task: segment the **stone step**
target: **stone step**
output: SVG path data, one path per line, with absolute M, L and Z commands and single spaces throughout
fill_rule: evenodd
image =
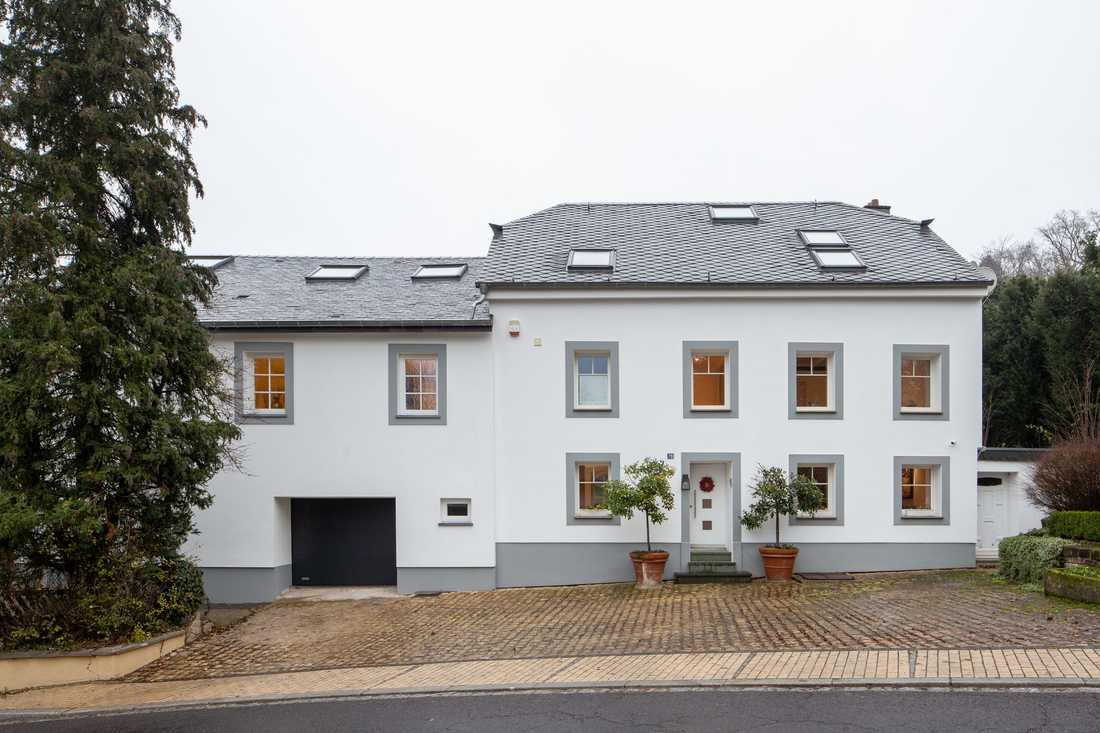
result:
M 732 554 L 728 551 L 693 551 L 690 554 L 690 562 L 709 563 L 728 563 L 732 561 Z
M 736 563 L 724 561 L 718 562 L 701 562 L 691 561 L 688 565 L 688 570 L 689 574 L 723 574 L 737 571 Z
M 675 573 L 675 580 L 677 584 L 721 583 L 727 584 L 738 583 L 750 583 L 752 580 L 752 574 L 746 571 L 735 571 L 731 572 L 718 574 L 718 573 L 697 574 L 687 573 Z

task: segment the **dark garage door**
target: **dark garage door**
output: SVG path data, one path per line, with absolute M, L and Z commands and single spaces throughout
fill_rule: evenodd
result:
M 395 499 L 304 499 L 292 498 L 291 502 L 292 522 L 292 568 L 294 585 L 305 586 L 396 585 Z

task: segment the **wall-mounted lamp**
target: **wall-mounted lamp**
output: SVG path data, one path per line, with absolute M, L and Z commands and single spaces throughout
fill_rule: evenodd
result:
M 690 491 L 690 479 L 688 474 L 683 474 L 682 476 L 681 487 L 682 491 Z
M 520 333 L 520 321 L 517 319 L 513 319 L 508 321 L 508 331 L 511 337 L 518 337 Z

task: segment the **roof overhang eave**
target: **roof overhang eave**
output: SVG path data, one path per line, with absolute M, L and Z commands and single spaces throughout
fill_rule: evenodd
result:
M 489 288 L 546 289 L 603 288 L 632 288 L 735 289 L 845 289 L 980 288 L 989 288 L 995 285 L 995 281 L 985 280 L 854 282 L 838 281 L 770 281 L 762 282 L 740 281 L 735 282 L 727 281 L 580 281 L 479 281 L 475 284 L 484 291 Z
M 411 320 L 389 321 L 359 320 L 238 320 L 234 321 L 200 320 L 200 325 L 210 331 L 299 331 L 297 332 L 369 331 L 492 331 L 492 322 L 489 317 L 465 320 Z

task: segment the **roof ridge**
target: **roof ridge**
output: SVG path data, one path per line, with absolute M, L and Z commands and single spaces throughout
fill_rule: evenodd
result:
M 791 205 L 795 204 L 806 205 L 836 204 L 862 208 L 836 200 L 798 200 L 780 201 L 758 200 L 737 200 L 706 199 L 702 200 L 676 201 L 566 201 L 527 216 L 533 216 L 538 213 L 560 206 L 665 206 L 676 205 L 681 206 L 734 205 Z
M 385 255 L 359 256 L 344 255 L 338 256 L 294 255 L 256 255 L 252 254 L 242 255 L 210 255 L 195 253 L 188 253 L 189 257 L 231 257 L 235 259 L 262 259 L 271 260 L 284 259 L 333 261 L 354 260 L 426 261 L 431 260 L 459 260 L 466 261 L 487 259 L 486 255 L 469 256 L 463 255 L 415 256 Z

